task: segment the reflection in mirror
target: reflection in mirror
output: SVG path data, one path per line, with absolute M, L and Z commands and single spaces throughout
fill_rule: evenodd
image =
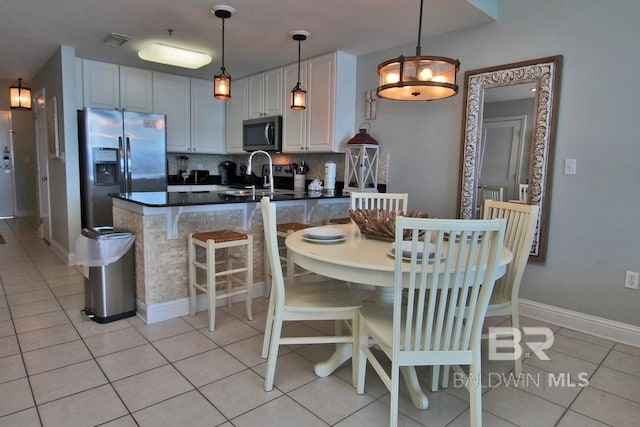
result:
M 481 217 L 484 194 L 491 194 L 494 199 L 498 193 L 503 200 L 540 205 L 540 214 L 530 258 L 536 261 L 544 261 L 546 256 L 546 244 L 549 213 L 553 150 L 555 131 L 556 109 L 559 93 L 559 79 L 562 56 L 557 56 L 477 70 L 470 70 L 465 73 L 465 115 L 463 121 L 461 168 L 458 205 L 460 218 L 474 218 Z

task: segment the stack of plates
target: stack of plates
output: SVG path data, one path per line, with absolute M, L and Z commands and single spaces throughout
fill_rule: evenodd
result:
M 346 238 L 345 232 L 339 229 L 331 227 L 312 227 L 304 230 L 303 237 L 304 240 L 315 243 L 334 243 L 343 242 Z
M 410 260 L 411 256 L 411 249 L 412 241 L 403 241 L 403 252 L 402 254 L 403 260 Z M 424 250 L 424 242 L 420 241 L 417 244 L 417 259 L 421 261 Z M 434 253 L 436 248 L 435 244 L 430 243 L 429 248 L 428 257 L 429 261 L 433 260 L 435 254 Z M 395 257 L 395 243 L 394 242 L 386 253 L 390 256 Z

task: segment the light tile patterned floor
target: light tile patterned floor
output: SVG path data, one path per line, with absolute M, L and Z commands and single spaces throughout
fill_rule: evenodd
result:
M 216 332 L 208 332 L 204 313 L 149 325 L 135 317 L 103 325 L 85 320 L 79 312 L 83 305 L 83 279 L 76 269 L 64 265 L 38 236 L 29 219 L 0 220 L 0 233 L 7 240 L 0 247 L 0 426 L 253 426 L 387 426 L 389 394 L 374 374 L 368 373 L 365 395 L 358 396 L 350 385 L 350 363 L 325 379 L 314 376 L 313 364 L 329 356 L 332 347 L 323 345 L 283 347 L 279 358 L 274 391 L 267 393 L 263 390 L 264 361 L 260 357 L 267 301 L 259 297 L 254 302 L 254 321 L 247 321 L 242 304 L 219 310 Z M 525 318 L 523 324 L 552 327 L 556 342 L 549 351 L 550 362 L 531 357 L 525 361 L 525 381 L 518 384 L 508 383 L 511 362 L 484 361 L 483 370 L 485 389 L 483 397 L 484 426 L 640 426 L 640 349 Z M 404 426 L 468 426 L 468 394 L 453 381 L 447 389 L 428 394 L 431 408 L 418 411 L 409 401 L 404 387 L 401 392 L 400 424 Z M 291 334 L 331 325 L 292 324 L 285 328 Z M 550 373 L 565 380 L 564 386 L 549 383 Z M 427 382 L 430 370 L 418 368 L 419 377 Z M 581 374 L 587 375 L 589 386 L 578 385 Z M 504 319 L 492 320 L 492 324 L 509 323 Z

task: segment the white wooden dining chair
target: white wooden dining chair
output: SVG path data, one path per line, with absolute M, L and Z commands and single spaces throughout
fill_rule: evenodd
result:
M 382 193 L 360 192 L 353 192 L 350 196 L 350 201 L 351 209 L 383 209 L 387 211 L 407 212 L 408 198 L 408 193 Z
M 535 233 L 539 209 L 538 205 L 529 205 L 518 203 L 487 201 L 484 208 L 483 219 L 490 219 L 502 218 L 506 220 L 505 245 L 513 253 L 513 261 L 507 267 L 505 274 L 500 278 L 496 282 L 487 311 L 486 317 L 507 315 L 511 316 L 512 327 L 519 328 L 518 294 L 521 282 L 531 250 Z M 522 371 L 522 361 L 519 357 L 515 362 L 515 373 L 518 377 Z
M 268 358 L 265 379 L 265 391 L 272 391 L 279 346 L 289 344 L 354 343 L 354 335 L 350 332 L 346 335 L 337 333 L 342 330 L 341 323 L 346 320 L 353 326 L 358 308 L 362 305 L 354 291 L 343 282 L 332 280 L 327 280 L 320 282 L 306 282 L 294 284 L 289 283 L 285 284 L 278 249 L 276 226 L 276 205 L 265 196 L 261 201 L 265 236 L 265 243 L 272 273 L 272 288 L 268 309 L 262 353 L 262 358 Z M 330 336 L 282 337 L 283 321 L 315 321 L 336 320 L 336 334 Z
M 539 207 L 534 205 L 486 200 L 484 207 L 483 219 L 505 219 L 506 223 L 504 245 L 512 252 L 513 260 L 507 267 L 505 274 L 496 281 L 485 317 L 501 316 L 510 315 L 513 328 L 519 328 L 518 294 L 521 281 L 527 262 L 532 245 L 538 216 Z M 436 391 L 438 387 L 439 369 L 434 367 L 432 382 L 432 391 Z M 442 373 L 442 387 L 447 388 L 449 379 L 449 367 L 445 366 Z M 514 372 L 517 377 L 522 373 L 522 360 L 519 358 L 515 360 Z
M 357 394 L 364 393 L 367 360 L 390 392 L 390 426 L 397 426 L 399 397 L 400 367 L 450 364 L 470 366 L 465 384 L 470 394 L 470 417 L 472 426 L 482 426 L 481 391 L 481 359 L 480 350 L 481 328 L 496 277 L 496 273 L 502 252 L 505 229 L 505 220 L 452 220 L 397 217 L 394 252 L 403 256 L 395 256 L 395 280 L 393 306 L 389 308 L 365 303 L 359 311 L 354 361 L 357 371 L 356 382 Z M 371 340 L 391 362 L 390 373 L 386 371 L 376 353 L 370 349 Z M 403 235 L 405 231 L 411 232 L 410 250 L 403 252 Z M 461 376 L 465 375 L 459 366 L 454 366 L 455 371 Z M 403 266 L 410 265 L 410 271 L 403 273 Z M 406 289 L 406 301 L 402 300 Z
M 519 201 L 522 202 L 527 203 L 528 201 L 528 189 L 529 185 L 527 184 L 519 184 Z

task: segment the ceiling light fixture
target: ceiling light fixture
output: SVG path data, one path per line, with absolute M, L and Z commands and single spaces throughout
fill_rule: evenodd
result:
M 203 53 L 175 47 L 158 43 L 153 43 L 146 46 L 138 52 L 138 56 L 144 60 L 183 68 L 194 69 L 200 68 L 210 63 L 212 59 L 210 55 Z
M 10 86 L 10 108 L 16 110 L 22 110 L 27 111 L 32 109 L 31 92 L 30 88 L 22 86 L 22 78 L 19 78 L 18 81 L 17 86 Z
M 304 110 L 306 107 L 306 92 L 301 84 L 300 78 L 301 64 L 301 42 L 307 39 L 310 34 L 309 32 L 302 30 L 299 30 L 291 32 L 293 40 L 298 41 L 298 76 L 296 85 L 291 92 L 291 109 L 296 110 Z
M 225 20 L 230 18 L 236 10 L 230 6 L 218 5 L 211 9 L 211 12 L 217 17 L 222 19 L 222 46 L 221 59 L 222 57 L 220 72 L 214 76 L 214 99 L 229 100 L 231 97 L 231 75 L 226 71 L 224 63 L 224 53 L 225 45 L 224 41 L 225 29 Z
M 401 56 L 381 63 L 378 67 L 379 81 L 377 92 L 379 97 L 395 100 L 405 100 L 428 101 L 446 98 L 456 95 L 459 87 L 456 83 L 456 74 L 461 64 L 457 59 L 435 56 L 422 56 L 420 43 L 422 24 L 423 6 L 424 0 L 420 0 L 420 18 L 418 32 L 418 41 L 416 49 L 416 55 L 412 57 Z

